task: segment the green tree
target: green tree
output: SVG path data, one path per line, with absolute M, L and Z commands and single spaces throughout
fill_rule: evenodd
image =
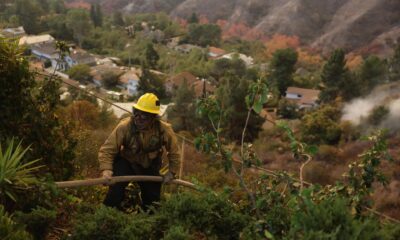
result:
M 153 93 L 158 96 L 158 98 L 162 99 L 162 98 L 166 97 L 165 87 L 164 85 L 164 81 L 161 79 L 156 75 L 152 73 L 146 68 L 142 66 L 142 74 L 140 77 L 137 88 L 139 96 L 145 93 Z
M 318 144 L 336 144 L 340 139 L 341 134 L 340 121 L 340 111 L 337 107 L 326 105 L 313 112 L 306 114 L 301 120 L 301 127 L 300 129 L 303 140 L 309 143 Z
M 118 83 L 119 79 L 119 75 L 111 71 L 107 71 L 101 74 L 101 75 L 103 82 L 104 87 L 106 88 L 110 88 L 115 87 Z
M 68 40 L 72 41 L 73 39 L 73 31 L 67 27 L 65 16 L 65 15 L 60 14 L 56 14 L 46 18 L 47 20 L 47 26 L 49 30 L 50 33 L 54 38 L 62 40 Z
M 226 58 L 216 60 L 213 65 L 210 71 L 210 75 L 216 79 L 217 80 L 218 80 L 227 74 L 234 75 L 240 78 L 244 76 L 245 75 L 247 71 L 245 63 L 240 59 L 236 56 L 235 55 L 233 59 L 224 59 Z
M 74 39 L 78 42 L 79 46 L 82 46 L 82 44 L 84 37 L 88 36 L 92 28 L 92 26 L 90 22 L 90 17 L 87 11 L 82 9 L 72 9 L 68 11 L 66 19 L 66 24 L 69 30 L 70 29 L 73 33 Z
M 246 97 L 250 84 L 257 79 L 248 79 L 244 77 L 241 78 L 233 74 L 228 74 L 220 79 L 220 85 L 216 92 L 217 99 L 223 107 L 222 126 L 224 126 L 224 134 L 228 139 L 240 142 L 242 135 L 242 131 L 246 121 L 248 110 L 246 102 L 242 100 Z M 265 120 L 252 110 L 246 131 L 245 141 L 250 142 L 257 137 L 263 123 Z
M 366 94 L 370 92 L 373 88 L 379 84 L 384 82 L 384 76 L 386 72 L 386 68 L 385 64 L 381 59 L 376 56 L 369 56 L 362 64 L 359 77 L 360 77 L 360 82 L 359 87 L 363 88 L 362 89 L 362 94 Z
M 15 13 L 18 17 L 19 21 L 23 26 L 25 30 L 28 34 L 36 34 L 40 33 L 41 29 L 41 27 L 39 23 L 39 17 L 41 16 L 42 12 L 42 11 L 37 2 L 29 0 L 17 0 L 15 3 Z
M 61 121 L 56 113 L 60 104 L 59 90 L 60 86 L 59 80 L 52 78 L 44 78 L 43 81 L 35 81 L 35 74 L 29 70 L 29 64 L 27 60 L 23 58 L 23 49 L 19 48 L 17 43 L 0 38 L 0 81 L 2 88 L 0 95 L 2 105 L 2 111 L 0 111 L 0 141 L 2 142 L 13 137 L 24 140 L 22 144 L 31 144 L 31 151 L 27 152 L 27 157 L 31 159 L 41 159 L 41 164 L 45 165 L 42 170 L 52 174 L 55 179 L 64 179 L 70 177 L 73 172 L 73 167 L 71 161 L 74 157 L 73 151 L 75 146 L 75 141 L 71 134 L 70 126 L 65 122 Z
M 368 123 L 373 125 L 376 126 L 380 124 L 388 115 L 390 112 L 390 111 L 387 107 L 383 106 L 375 106 L 371 111 L 367 119 Z
M 336 99 L 340 94 L 345 84 L 348 84 L 349 79 L 349 71 L 346 65 L 345 57 L 345 53 L 343 49 L 335 49 L 331 55 L 328 61 L 323 67 L 321 75 L 321 80 L 324 85 L 324 90 L 323 88 L 321 92 L 319 98 L 321 102 L 325 103 L 330 102 Z
M 157 52 L 154 48 L 154 46 L 152 43 L 148 43 L 146 46 L 145 53 L 145 64 L 151 68 L 153 68 L 153 69 L 157 67 L 157 63 L 160 57 L 159 56 Z
M 396 81 L 400 80 L 400 44 L 396 44 L 398 45 L 395 47 L 393 56 L 389 59 L 389 79 L 392 81 Z
M 188 28 L 188 32 L 185 41 L 205 47 L 210 45 L 214 46 L 218 46 L 220 44 L 221 38 L 221 30 L 219 26 L 214 24 L 190 24 Z
M 52 0 L 51 3 L 51 8 L 55 13 L 60 14 L 62 13 L 63 15 L 66 11 L 66 8 L 64 2 L 64 0 Z
M 195 23 L 199 23 L 199 20 L 196 13 L 194 11 L 188 20 L 188 23 L 191 24 Z
M 281 96 L 284 96 L 287 88 L 293 84 L 293 74 L 295 70 L 295 65 L 297 61 L 298 55 L 296 51 L 290 48 L 285 49 L 280 49 L 274 52 L 271 64 L 272 73 L 270 74 L 271 81 L 277 88 Z
M 76 65 L 69 69 L 68 69 L 67 73 L 70 77 L 71 78 L 77 80 L 81 82 L 86 82 L 91 81 L 92 77 L 90 73 L 90 68 L 88 65 L 80 64 L 81 65 Z
M 120 26 L 124 26 L 125 24 L 122 14 L 120 11 L 115 11 L 112 15 L 112 23 L 115 25 Z
M 194 86 L 190 87 L 185 79 L 183 83 L 177 89 L 174 94 L 173 101 L 175 104 L 168 109 L 168 117 L 171 121 L 175 130 L 177 131 L 182 130 L 193 130 L 195 127 L 194 123 L 195 113 L 195 91 L 193 87 Z
M 90 11 L 90 17 L 92 21 L 94 26 L 97 27 L 101 27 L 103 23 L 103 16 L 100 4 L 96 3 L 97 4 L 91 4 Z

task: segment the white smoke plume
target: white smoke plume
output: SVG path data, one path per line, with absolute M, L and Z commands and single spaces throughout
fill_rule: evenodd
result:
M 380 86 L 379 86 L 372 91 L 368 96 L 362 98 L 358 98 L 353 100 L 345 105 L 342 111 L 342 120 L 347 120 L 356 125 L 364 124 L 366 119 L 371 113 L 374 108 L 378 106 L 385 106 L 389 110 L 389 114 L 385 117 L 378 128 L 386 128 L 392 131 L 400 129 L 400 83 L 392 83 Z

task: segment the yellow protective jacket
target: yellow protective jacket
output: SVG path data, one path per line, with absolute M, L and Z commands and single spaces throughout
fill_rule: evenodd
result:
M 160 120 L 155 121 L 151 129 L 143 131 L 140 131 L 135 128 L 132 123 L 133 119 L 130 117 L 122 120 L 115 128 L 101 147 L 99 151 L 98 157 L 100 164 L 100 170 L 112 170 L 113 161 L 118 154 L 123 158 L 130 162 L 139 164 L 143 167 L 146 168 L 150 166 L 153 160 L 161 156 L 163 149 L 165 149 L 167 154 L 169 169 L 172 173 L 177 173 L 180 159 L 179 150 L 175 134 L 170 125 Z

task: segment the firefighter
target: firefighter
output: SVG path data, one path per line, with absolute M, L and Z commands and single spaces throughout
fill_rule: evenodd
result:
M 160 102 L 156 95 L 150 93 L 146 93 L 140 97 L 136 104 L 133 105 L 133 112 L 132 116 L 124 119 L 114 129 L 100 149 L 98 157 L 100 164 L 100 169 L 104 178 L 109 179 L 113 176 L 136 175 L 143 175 L 160 176 L 160 170 L 162 162 L 163 151 L 165 150 L 167 154 L 168 164 L 168 169 L 167 173 L 163 175 L 163 183 L 167 183 L 174 179 L 177 170 L 179 165 L 179 151 L 175 134 L 170 125 L 164 122 L 159 119 L 160 109 Z M 142 209 L 146 211 L 151 204 L 160 200 L 161 182 L 138 182 L 141 191 Z M 121 209 L 121 204 L 125 195 L 125 189 L 129 183 L 124 182 L 111 185 L 104 201 L 104 205 Z

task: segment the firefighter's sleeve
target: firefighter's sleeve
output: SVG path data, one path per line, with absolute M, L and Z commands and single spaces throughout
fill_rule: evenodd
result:
M 166 143 L 165 147 L 167 151 L 167 154 L 169 169 L 172 173 L 177 173 L 179 169 L 180 161 L 180 156 L 178 144 L 176 136 L 174 132 L 170 126 L 165 127 L 165 133 Z
M 100 166 L 100 170 L 112 170 L 113 161 L 116 156 L 120 150 L 123 143 L 124 135 L 125 131 L 126 131 L 125 127 L 121 124 L 119 124 L 112 132 L 104 143 L 101 147 L 98 154 L 98 158 Z

